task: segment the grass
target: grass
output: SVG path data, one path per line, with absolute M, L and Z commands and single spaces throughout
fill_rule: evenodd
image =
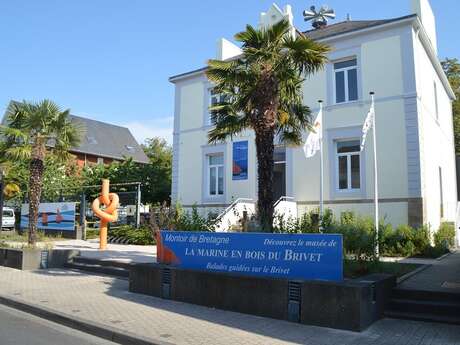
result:
M 344 260 L 344 274 L 345 278 L 357 278 L 368 274 L 379 273 L 383 273 L 390 274 L 394 275 L 398 277 L 402 276 L 416 269 L 422 265 L 414 264 L 406 264 L 394 262 L 384 262 L 366 261 L 348 260 Z
M 28 237 L 27 232 L 19 233 L 16 232 L 12 233 L 1 233 L 0 231 L 0 243 L 3 242 L 26 242 L 28 241 Z M 61 234 L 60 233 L 55 235 L 45 235 L 45 233 L 41 231 L 37 231 L 37 242 L 50 242 L 63 240 L 63 238 Z

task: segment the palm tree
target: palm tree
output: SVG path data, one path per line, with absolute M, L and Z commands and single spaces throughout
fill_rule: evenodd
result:
M 38 213 L 42 189 L 42 182 L 45 164 L 45 157 L 52 152 L 63 159 L 69 157 L 68 149 L 78 144 L 83 130 L 72 123 L 69 117 L 69 110 L 62 111 L 59 106 L 49 100 L 44 100 L 38 103 L 30 103 L 25 101 L 21 103 L 11 102 L 6 113 L 6 125 L 0 126 L 0 131 L 4 138 L 0 145 L 0 160 L 29 160 L 29 228 L 28 243 L 34 246 L 36 239 Z
M 303 104 L 302 84 L 307 76 L 322 69 L 327 61 L 328 46 L 314 41 L 299 33 L 292 37 L 290 23 L 284 20 L 268 28 L 256 29 L 248 24 L 246 30 L 235 35 L 235 39 L 242 43 L 242 55 L 227 61 L 208 60 L 207 78 L 214 84 L 214 92 L 220 94 L 221 101 L 210 107 L 212 121 L 215 126 L 208 133 L 209 143 L 215 143 L 223 141 L 248 129 L 255 131 L 255 141 L 258 165 L 258 196 L 257 207 L 259 224 L 264 231 L 272 231 L 274 207 L 273 192 L 273 157 L 275 135 L 282 142 L 293 145 L 299 145 L 302 141 L 302 133 L 305 128 L 311 129 L 311 115 L 309 107 Z

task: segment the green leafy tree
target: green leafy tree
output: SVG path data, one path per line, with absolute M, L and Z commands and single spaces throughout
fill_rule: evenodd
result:
M 172 149 L 164 139 L 160 138 L 152 138 L 146 140 L 143 148 L 150 161 L 148 164 L 143 164 L 135 163 L 131 158 L 121 162 L 114 162 L 109 165 L 97 165 L 85 167 L 82 172 L 83 185 L 99 185 L 102 178 L 108 178 L 113 183 L 142 182 L 142 201 L 144 204 L 151 203 L 160 203 L 169 200 L 171 188 L 171 173 Z M 127 190 L 130 188 L 120 188 Z
M 62 195 L 67 197 L 80 191 L 83 181 L 74 156 L 70 155 L 66 160 L 50 152 L 45 158 L 42 186 L 41 200 L 49 202 L 58 201 Z M 5 175 L 5 196 L 14 203 L 20 204 L 27 198 L 28 184 L 30 177 L 29 162 L 26 158 L 21 160 L 8 160 L 2 164 Z
M 207 77 L 215 85 L 214 91 L 222 96 L 223 100 L 210 108 L 214 126 L 209 133 L 209 142 L 214 143 L 223 141 L 246 130 L 251 129 L 255 132 L 255 140 L 258 165 L 258 197 L 257 206 L 259 223 L 264 231 L 272 231 L 274 207 L 273 192 L 273 159 L 275 135 L 279 136 L 280 140 L 288 144 L 299 145 L 302 140 L 302 132 L 306 127 L 311 128 L 311 113 L 309 107 L 303 104 L 302 84 L 307 76 L 322 69 L 327 61 L 328 46 L 314 41 L 299 33 L 292 37 L 290 24 L 284 20 L 268 28 L 260 29 L 247 25 L 246 30 L 235 35 L 235 39 L 242 43 L 242 55 L 234 59 L 223 61 L 211 59 L 208 63 Z
M 143 179 L 144 183 L 143 188 L 143 193 L 147 195 L 151 203 L 170 201 L 172 169 L 172 149 L 165 139 L 157 137 L 146 140 L 142 146 L 150 161 L 149 167 L 145 167 Z
M 82 130 L 71 123 L 69 116 L 69 110 L 62 111 L 59 106 L 49 100 L 44 100 L 38 103 L 23 102 L 19 103 L 11 102 L 6 113 L 8 126 L 1 126 L 1 134 L 5 137 L 0 146 L 0 158 L 4 161 L 10 160 L 27 161 L 29 172 L 28 190 L 29 194 L 29 233 L 28 240 L 29 244 L 34 245 L 36 241 L 38 213 L 43 183 L 43 178 L 45 169 L 46 157 L 51 153 L 62 159 L 69 158 L 68 150 L 79 143 Z
M 457 58 L 453 59 L 446 58 L 442 63 L 443 68 L 447 76 L 453 90 L 456 96 L 456 99 L 453 103 L 453 121 L 454 131 L 455 145 L 456 153 L 460 155 L 460 64 Z

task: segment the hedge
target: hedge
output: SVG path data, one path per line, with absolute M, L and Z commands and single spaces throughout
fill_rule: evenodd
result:
M 359 259 L 370 259 L 374 257 L 376 240 L 375 235 L 375 229 L 373 220 L 367 217 L 360 217 L 352 212 L 343 212 L 339 220 L 335 220 L 331 210 L 327 209 L 322 220 L 318 218 L 317 211 L 312 211 L 299 218 L 290 218 L 278 217 L 275 231 L 281 233 L 318 233 L 321 224 L 324 233 L 338 233 L 343 235 L 345 255 L 351 255 Z M 438 231 L 432 236 L 431 230 L 427 225 L 420 228 L 413 228 L 407 225 L 402 225 L 394 229 L 391 224 L 380 223 L 379 228 L 379 242 L 380 254 L 384 256 L 400 256 L 404 257 L 411 256 L 436 257 L 448 252 L 454 245 L 455 237 L 455 230 L 452 223 L 442 223 Z M 431 245 L 430 237 L 434 239 L 434 246 Z

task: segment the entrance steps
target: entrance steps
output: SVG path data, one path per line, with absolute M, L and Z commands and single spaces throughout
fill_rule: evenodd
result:
M 398 287 L 393 289 L 390 301 L 385 312 L 385 316 L 400 319 L 406 319 L 423 321 L 444 323 L 460 325 L 460 294 L 441 291 L 420 290 L 406 289 Z
M 128 278 L 129 274 L 130 264 L 128 263 L 112 260 L 104 260 L 82 257 L 78 256 L 73 258 L 70 262 L 66 263 L 65 266 L 67 268 L 94 273 L 101 274 L 123 278 Z

